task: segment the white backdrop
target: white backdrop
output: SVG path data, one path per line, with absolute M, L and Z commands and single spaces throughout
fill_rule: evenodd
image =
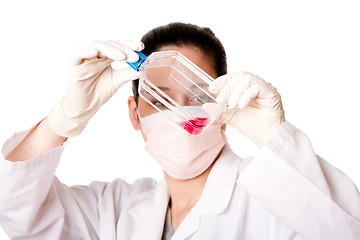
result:
M 16 131 L 27 129 L 47 115 L 48 111 L 63 95 L 67 87 L 68 58 L 72 50 L 94 40 L 123 39 L 140 39 L 143 34 L 154 27 L 176 21 L 186 22 L 210 27 L 222 41 L 228 53 L 229 72 L 248 71 L 260 76 L 277 87 L 282 96 L 287 120 L 305 132 L 310 138 L 317 153 L 352 178 L 356 185 L 360 187 L 360 158 L 358 150 L 360 145 L 360 116 L 359 111 L 360 67 L 360 9 L 356 0 L 322 1 L 307 0 L 299 1 L 183 1 L 123 1 L 108 0 L 96 1 L 84 0 L 42 1 L 38 0 L 28 1 L 1 1 L 0 6 L 1 36 L 0 41 L 1 62 L 0 99 L 1 109 L 0 140 L 1 144 Z M 93 180 L 109 181 L 119 177 L 131 182 L 140 177 L 148 176 L 161 179 L 162 171 L 143 149 L 141 134 L 133 130 L 127 116 L 127 98 L 131 93 L 130 84 L 123 87 L 93 118 L 81 136 L 69 140 L 56 174 L 67 185 L 88 184 Z M 231 147 L 242 157 L 258 153 L 256 147 L 233 129 L 227 128 Z M 7 239 L 0 227 L 0 239 Z

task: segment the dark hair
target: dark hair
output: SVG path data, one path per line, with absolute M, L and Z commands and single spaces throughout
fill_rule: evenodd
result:
M 176 22 L 177 23 L 172 23 L 152 29 L 143 36 L 141 40 L 145 46 L 143 52 L 147 57 L 153 52 L 157 51 L 163 47 L 170 46 L 191 46 L 196 47 L 201 50 L 201 52 L 210 57 L 214 66 L 217 76 L 221 76 L 227 73 L 227 66 L 225 49 L 220 41 L 209 28 L 200 27 L 195 25 Z M 132 88 L 136 103 L 138 99 L 138 88 L 139 80 L 134 80 Z

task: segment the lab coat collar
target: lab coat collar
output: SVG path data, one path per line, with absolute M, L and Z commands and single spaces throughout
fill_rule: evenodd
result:
M 184 239 L 190 236 L 200 228 L 200 218 L 212 214 L 220 214 L 227 208 L 233 193 L 238 173 L 239 166 L 241 159 L 233 153 L 229 145 L 226 143 L 217 161 L 214 165 L 209 175 L 202 194 L 198 201 L 185 218 L 173 236 L 172 240 Z
M 166 213 L 168 206 L 169 198 L 170 198 L 165 180 L 162 180 L 156 188 L 155 195 L 151 204 L 146 200 L 140 202 L 132 208 L 130 210 L 130 214 L 139 219 L 143 219 L 138 228 L 136 232 L 132 235 L 132 240 L 141 240 L 145 239 L 150 240 L 158 240 L 162 238 L 165 218 Z
M 236 181 L 240 162 L 240 158 L 234 154 L 228 144 L 226 144 L 223 149 L 217 161 L 214 165 L 209 175 L 202 194 L 198 201 L 185 218 L 173 236 L 171 240 L 184 239 L 188 237 L 198 230 L 200 225 L 200 218 L 205 215 L 222 213 L 227 207 L 230 201 Z M 141 240 L 146 239 L 150 240 L 161 239 L 163 232 L 164 223 L 169 199 L 169 195 L 165 179 L 159 183 L 156 189 L 153 204 L 147 204 L 143 201 L 133 207 L 129 212 L 135 217 L 144 219 L 135 233 L 132 238 L 134 240 Z M 151 209 L 145 212 L 142 210 L 146 207 Z
M 217 161 L 214 165 L 208 177 L 204 190 L 200 199 L 199 200 L 201 206 L 201 210 L 202 214 L 218 214 L 224 211 L 228 205 L 232 195 L 236 181 L 238 173 L 239 166 L 241 159 L 233 152 L 228 144 L 226 144 L 223 149 L 222 152 Z

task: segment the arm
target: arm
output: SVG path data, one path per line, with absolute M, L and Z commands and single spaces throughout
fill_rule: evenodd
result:
M 36 126 L 31 131 L 20 144 L 15 147 L 10 153 L 5 156 L 6 160 L 13 161 L 11 162 L 24 161 L 33 158 L 46 152 L 63 144 L 67 138 L 61 136 L 54 132 L 54 131 L 50 126 L 49 121 L 49 117 L 46 117 Z
M 96 239 L 98 218 L 97 202 L 106 187 L 104 184 L 96 184 L 89 187 L 79 188 L 70 188 L 59 182 L 55 176 L 55 172 L 64 146 L 61 146 L 67 138 L 79 135 L 90 119 L 104 103 L 108 101 L 118 89 L 126 82 L 137 78 L 140 74 L 129 67 L 117 70 L 112 69 L 111 63 L 115 60 L 137 61 L 138 55 L 133 51 L 140 51 L 143 47 L 142 43 L 105 41 L 106 42 L 92 42 L 89 47 L 79 49 L 74 52 L 71 59 L 70 74 L 67 93 L 51 110 L 49 115 L 30 131 L 17 134 L 5 143 L 0 159 L 0 223 L 11 238 L 20 239 Z
M 280 95 L 274 87 L 259 77 L 249 73 L 242 72 L 223 76 L 215 80 L 208 88 L 215 94 L 219 93 L 217 97 L 218 104 L 209 103 L 204 105 L 204 109 L 217 118 L 221 122 L 232 125 L 256 144 L 261 150 L 259 155 L 255 157 L 252 161 L 240 175 L 238 182 L 251 196 L 259 202 L 278 219 L 295 231 L 308 239 L 360 239 L 360 196 L 356 187 L 348 177 L 315 154 L 309 140 L 306 135 L 284 120 L 284 114 Z
M 10 153 L 5 158 L 11 161 L 24 161 L 47 151 L 62 144 L 67 138 L 79 135 L 85 127 L 92 116 L 99 110 L 101 106 L 107 102 L 124 83 L 138 78 L 140 74 L 129 67 L 122 69 L 115 70 L 110 66 L 114 60 L 134 62 L 138 60 L 138 55 L 133 51 L 141 51 L 144 47 L 142 43 L 137 42 L 103 41 L 105 42 L 93 41 L 89 46 L 77 49 L 72 55 L 70 61 L 70 73 L 67 93 L 51 110 L 49 116 L 37 125 L 25 139 Z
M 251 196 L 259 202 L 278 219 L 295 231 L 308 239 L 360 239 L 360 193 L 349 177 L 315 154 L 311 144 L 307 136 L 288 122 L 284 123 L 261 150 L 239 177 L 238 182 Z
M 95 182 L 91 183 L 90 186 L 75 186 L 69 187 L 59 181 L 54 175 L 64 147 L 60 146 L 27 161 L 15 162 L 6 161 L 0 154 L 0 223 L 5 231 L 11 239 L 29 239 L 33 240 L 52 239 L 99 239 L 99 236 L 102 232 L 99 217 L 106 223 L 107 230 L 111 229 L 115 232 L 108 232 L 108 234 L 115 234 L 116 226 L 116 220 L 115 215 L 121 213 L 121 208 L 128 197 L 132 187 L 120 180 L 115 181 L 111 183 Z M 5 144 L 4 148 L 12 148 L 7 145 L 20 140 L 27 132 L 17 134 Z M 110 206 L 115 211 L 109 212 Z M 104 220 L 104 213 L 105 212 L 106 219 Z M 105 211 L 101 210 L 106 207 Z

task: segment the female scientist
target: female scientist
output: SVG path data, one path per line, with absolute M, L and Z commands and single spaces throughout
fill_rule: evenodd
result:
M 71 56 L 70 79 L 66 95 L 51 109 L 50 114 L 30 130 L 16 134 L 4 144 L 0 161 L 0 223 L 11 239 L 62 239 L 66 240 L 97 239 L 109 240 L 114 239 L 171 239 L 175 240 L 186 239 L 251 239 L 328 239 L 360 239 L 360 197 L 357 188 L 347 176 L 316 155 L 307 136 L 285 120 L 280 95 L 273 86 L 253 74 L 244 72 L 227 74 L 226 56 L 223 46 L 210 29 L 189 24 L 174 23 L 151 30 L 139 42 L 97 41 L 75 51 Z M 139 56 L 133 51 L 142 51 L 146 56 L 155 51 L 174 50 L 180 52 L 215 79 L 208 90 L 217 95 L 217 103 L 208 103 L 200 107 L 217 119 L 217 123 L 212 125 L 200 136 L 194 136 L 178 131 L 176 127 L 137 95 L 137 81 L 133 81 L 134 96 L 128 99 L 130 121 L 134 128 L 142 131 L 146 149 L 164 170 L 164 180 L 157 184 L 153 179 L 143 178 L 130 185 L 119 178 L 110 183 L 94 182 L 87 186 L 65 186 L 54 176 L 66 139 L 80 134 L 90 119 L 104 103 L 108 101 L 123 84 L 139 78 L 139 73 L 129 68 L 115 70 L 110 66 L 113 61 L 137 62 Z M 242 159 L 235 155 L 227 144 L 225 129 L 226 124 L 233 126 L 255 143 L 261 150 L 256 157 Z M 169 94 L 178 97 L 176 90 L 168 87 Z M 159 80 L 165 88 L 168 82 Z

